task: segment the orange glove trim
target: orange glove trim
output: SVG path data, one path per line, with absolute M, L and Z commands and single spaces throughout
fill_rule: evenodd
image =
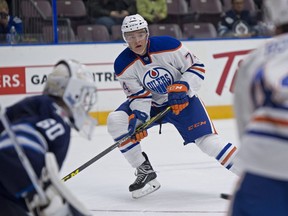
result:
M 178 104 L 171 106 L 172 110 L 175 115 L 178 115 L 182 110 L 186 108 L 189 104 L 187 101 L 186 103 L 182 104 Z
M 131 141 L 134 143 L 139 142 L 143 139 L 148 136 L 147 130 L 142 130 L 144 131 L 141 131 L 137 133 L 132 137 L 134 138 L 131 138 Z
M 188 89 L 186 85 L 182 84 L 174 84 L 167 87 L 167 89 L 168 93 L 173 92 L 188 92 Z
M 128 119 L 129 121 L 134 118 L 135 118 L 135 114 L 131 114 Z

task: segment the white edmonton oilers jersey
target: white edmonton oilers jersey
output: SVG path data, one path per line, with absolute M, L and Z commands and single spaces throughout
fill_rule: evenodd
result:
M 149 38 L 147 46 L 147 53 L 142 56 L 136 54 L 127 48 L 116 58 L 114 65 L 114 70 L 130 102 L 130 108 L 133 110 L 141 110 L 149 115 L 151 106 L 163 106 L 167 105 L 167 87 L 177 81 L 186 81 L 190 87 L 188 94 L 191 97 L 198 91 L 204 78 L 205 70 L 204 65 L 199 61 L 197 57 L 190 52 L 180 41 L 174 38 L 166 36 L 157 36 Z
M 237 118 L 238 130 L 241 142 L 239 150 L 239 157 L 243 165 L 244 170 L 260 175 L 284 180 L 288 180 L 288 106 L 287 102 L 288 96 L 288 91 L 284 94 L 277 94 L 286 89 L 288 85 L 288 33 L 273 39 L 248 55 L 242 63 L 237 75 L 235 87 L 235 96 L 234 98 L 235 112 Z

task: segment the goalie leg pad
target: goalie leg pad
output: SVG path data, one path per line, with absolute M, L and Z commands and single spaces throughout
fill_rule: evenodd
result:
M 58 170 L 58 166 L 56 160 L 55 155 L 51 153 L 47 153 L 45 159 L 47 171 L 47 173 L 52 184 L 56 190 L 60 195 L 67 203 L 68 204 L 71 211 L 72 215 L 79 216 L 86 216 L 91 215 L 91 214 L 81 202 L 72 194 L 60 179 Z
M 29 195 L 25 198 L 26 204 L 30 212 L 32 212 L 40 216 L 87 216 L 91 214 L 85 207 L 82 203 L 78 201 L 76 197 L 71 193 L 60 179 L 58 169 L 58 167 L 54 153 L 46 153 L 45 158 L 45 166 L 42 171 L 41 180 L 44 186 L 44 192 L 48 200 L 48 203 L 42 204 L 37 193 Z

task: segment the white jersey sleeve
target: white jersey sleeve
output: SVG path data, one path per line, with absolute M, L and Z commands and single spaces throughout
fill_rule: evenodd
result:
M 287 69 L 288 65 L 287 61 L 288 55 L 288 34 L 275 38 L 248 55 L 241 65 L 238 71 L 235 83 L 235 95 L 234 99 L 235 111 L 241 143 L 238 156 L 242 163 L 244 170 L 260 175 L 280 179 L 288 180 L 288 169 L 287 167 L 288 159 L 287 155 L 288 151 L 287 139 L 288 141 L 288 96 L 288 76 Z
M 175 63 L 175 67 L 178 68 L 182 75 L 181 79 L 180 80 L 188 83 L 190 88 L 188 93 L 191 98 L 196 92 L 200 90 L 202 84 L 205 78 L 205 67 L 203 63 L 189 50 L 184 46 L 182 45 L 180 49 L 177 50 L 174 54 Z

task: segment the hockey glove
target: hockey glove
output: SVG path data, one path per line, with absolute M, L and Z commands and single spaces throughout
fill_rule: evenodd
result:
M 184 81 L 177 81 L 173 84 L 167 87 L 168 97 L 168 103 L 171 107 L 174 114 L 177 115 L 185 108 L 189 105 L 189 98 L 187 94 L 189 87 L 188 83 Z
M 148 118 L 148 115 L 145 113 L 138 110 L 134 110 L 130 116 L 129 117 L 129 121 L 128 132 L 131 137 L 131 141 L 134 142 L 132 143 L 139 142 L 148 135 L 147 130 L 141 130 L 134 134 L 135 130 L 136 132 L 137 127 L 144 123 Z

